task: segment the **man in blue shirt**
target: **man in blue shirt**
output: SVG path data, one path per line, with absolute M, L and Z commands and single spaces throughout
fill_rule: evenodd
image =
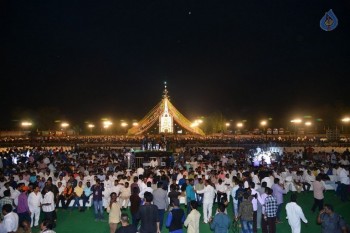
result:
M 189 202 L 190 203 L 191 201 L 195 201 L 196 199 L 195 193 L 193 185 L 194 185 L 194 181 L 193 179 L 189 179 L 189 183 L 186 188 L 186 192 L 187 206 L 187 213 L 188 215 L 191 209 L 190 206 Z
M 183 231 L 182 227 L 185 220 L 185 216 L 184 211 L 178 206 L 180 206 L 179 199 L 175 199 L 173 202 L 173 208 L 169 213 L 167 217 L 166 223 L 166 227 L 170 228 L 169 229 L 169 233 L 183 233 Z M 190 203 L 187 204 L 190 205 Z
M 228 233 L 229 229 L 231 225 L 231 221 L 229 217 L 223 212 L 225 212 L 225 208 L 224 204 L 220 203 L 218 207 L 218 214 L 216 214 L 213 220 L 211 219 L 209 220 L 210 224 L 210 229 L 216 233 Z
M 99 179 L 96 179 L 96 184 L 92 186 L 91 191 L 92 189 L 93 200 L 94 204 L 95 216 L 95 221 L 97 221 L 99 220 L 104 222 L 105 221 L 103 215 L 104 211 L 102 198 L 103 198 L 102 192 L 105 190 L 101 184 Z

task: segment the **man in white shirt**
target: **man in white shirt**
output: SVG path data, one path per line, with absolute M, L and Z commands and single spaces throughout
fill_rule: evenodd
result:
M 147 182 L 147 186 L 145 188 L 141 189 L 140 194 L 139 192 L 139 196 L 142 200 L 144 197 L 144 193 L 147 192 L 153 193 L 153 190 L 151 186 L 152 184 L 151 182 Z
M 8 204 L 5 204 L 2 209 L 2 211 L 4 218 L 2 222 L 0 224 L 0 229 L 3 229 L 5 232 L 10 233 L 14 233 L 17 231 L 18 227 L 18 223 L 19 219 L 17 214 L 13 212 L 12 211 L 12 205 Z
M 231 191 L 232 200 L 233 206 L 233 211 L 236 218 L 238 217 L 238 199 L 236 197 L 236 193 L 239 187 L 238 182 L 238 181 L 237 177 L 234 177 L 233 180 L 233 187 Z
M 217 202 L 220 203 L 221 201 L 221 197 L 226 197 L 227 199 L 227 193 L 226 195 L 227 187 L 222 181 L 222 179 L 219 179 L 217 184 L 215 185 L 217 193 Z
M 31 213 L 31 226 L 32 228 L 34 224 L 34 227 L 38 226 L 39 222 L 40 214 L 40 209 L 42 200 L 42 196 L 40 192 L 40 188 L 37 186 L 35 186 L 33 187 L 34 191 L 29 194 L 28 199 L 28 203 L 29 209 Z
M 208 223 L 209 219 L 210 218 L 211 218 L 212 213 L 212 209 L 213 203 L 215 196 L 215 190 L 210 184 L 208 180 L 206 180 L 205 183 L 205 187 L 203 190 L 195 191 L 199 194 L 203 193 L 204 194 L 203 201 L 203 211 L 204 223 Z
M 308 223 L 307 219 L 306 219 L 302 210 L 300 206 L 296 203 L 296 199 L 297 199 L 295 194 L 292 194 L 291 197 L 291 202 L 286 205 L 286 211 L 288 222 L 291 227 L 292 231 L 292 233 L 300 233 L 301 231 L 301 220 L 306 223 Z
M 49 187 L 45 186 L 44 191 L 45 192 L 44 197 L 42 201 L 42 209 L 44 214 L 44 218 L 45 220 L 49 220 L 51 222 L 55 225 L 55 206 L 54 195 L 52 191 L 51 191 Z
M 350 184 L 349 173 L 349 167 L 347 166 L 343 166 L 343 167 L 339 173 L 340 187 L 340 191 L 339 189 L 341 200 L 341 201 L 345 202 L 348 201 L 348 188 Z

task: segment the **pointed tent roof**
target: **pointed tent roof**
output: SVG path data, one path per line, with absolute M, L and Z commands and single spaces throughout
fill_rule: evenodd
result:
M 174 122 L 178 123 L 181 127 L 190 132 L 194 134 L 201 135 L 205 135 L 203 131 L 198 127 L 193 127 L 191 122 L 177 110 L 171 102 L 170 102 L 167 89 L 166 82 L 165 83 L 165 88 L 163 93 L 163 97 L 161 101 L 141 120 L 138 122 L 137 126 L 135 126 L 128 130 L 128 134 L 131 135 L 140 135 L 144 133 L 154 125 L 159 119 L 159 118 L 163 112 L 165 107 L 165 105 L 167 105 L 169 113 L 173 118 Z

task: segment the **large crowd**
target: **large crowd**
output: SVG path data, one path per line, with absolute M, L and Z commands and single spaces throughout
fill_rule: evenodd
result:
M 0 232 L 31 232 L 32 228 L 40 227 L 41 232 L 50 233 L 60 223 L 56 211 L 69 209 L 84 212 L 88 206 L 93 206 L 95 221 L 105 221 L 109 223 L 111 233 L 130 232 L 152 233 L 161 232 L 166 227 L 173 233 L 181 233 L 186 226 L 188 233 L 199 233 L 200 218 L 216 233 L 228 231 L 232 224 L 237 223 L 243 232 L 256 232 L 259 228 L 264 233 L 276 233 L 276 225 L 281 221 L 281 211 L 284 205 L 284 194 L 288 192 L 313 192 L 314 198 L 313 212 L 318 211 L 318 221 L 322 226 L 322 232 L 346 232 L 346 223 L 334 210 L 333 206 L 324 203 L 324 189 L 334 189 L 336 194 L 341 201 L 348 202 L 349 186 L 349 149 L 341 153 L 333 151 L 324 152 L 309 150 L 289 152 L 284 151 L 268 165 L 263 160 L 257 165 L 253 163 L 251 150 L 212 149 L 185 147 L 167 158 L 153 158 L 137 167 L 135 161 L 135 154 L 132 149 L 119 149 L 96 147 L 82 148 L 76 147 L 38 148 L 10 148 L 1 152 L 0 167 L 0 208 L 2 212 L 0 227 Z M 296 196 L 292 194 L 291 201 L 285 206 L 292 233 L 300 232 L 300 221 L 307 222 L 302 209 L 297 203 Z M 227 214 L 227 205 L 232 205 L 234 219 L 230 219 Z M 213 212 L 213 203 L 217 203 L 218 209 Z M 105 210 L 109 213 L 108 219 L 104 219 Z M 185 211 L 180 207 L 180 203 L 187 206 Z M 126 210 L 130 210 L 131 216 L 130 222 Z M 198 206 L 202 206 L 202 213 L 199 212 Z M 39 219 L 43 220 L 39 226 Z M 166 220 L 163 221 L 167 211 Z

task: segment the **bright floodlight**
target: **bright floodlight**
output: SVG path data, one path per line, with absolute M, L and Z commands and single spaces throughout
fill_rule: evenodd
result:
M 88 124 L 88 128 L 94 128 L 96 126 L 93 124 Z
M 198 119 L 197 122 L 199 124 L 203 123 L 203 120 L 202 119 Z
M 266 126 L 267 124 L 268 123 L 264 120 L 260 122 L 261 127 L 262 126 Z
M 104 120 L 106 121 L 103 121 L 103 127 L 105 128 L 109 128 L 112 124 L 112 122 L 108 120 Z
M 199 125 L 198 122 L 195 121 L 195 122 L 191 124 L 192 129 L 193 128 L 198 126 Z
M 305 121 L 305 126 L 311 126 L 312 124 L 312 122 L 308 122 L 310 121 L 306 122 Z
M 243 127 L 243 123 L 238 123 L 235 125 L 239 128 Z
M 136 126 L 140 125 L 136 122 L 135 122 L 131 125 Z
M 121 125 L 121 127 L 127 127 L 128 125 L 128 123 L 124 122 L 122 122 Z
M 340 121 L 345 122 L 347 123 L 350 122 L 350 118 L 348 117 L 346 117 L 344 118 Z
M 21 126 L 26 127 L 32 126 L 32 123 L 27 121 L 23 121 L 25 122 L 21 122 Z
M 228 127 L 230 126 L 230 123 L 226 122 L 228 123 L 225 123 L 225 126 Z
M 301 119 L 300 119 L 294 119 L 289 122 L 294 123 L 298 124 L 303 122 L 302 121 Z
M 61 124 L 62 129 L 63 128 L 66 128 L 70 125 L 68 123 L 64 122 L 62 123 Z

